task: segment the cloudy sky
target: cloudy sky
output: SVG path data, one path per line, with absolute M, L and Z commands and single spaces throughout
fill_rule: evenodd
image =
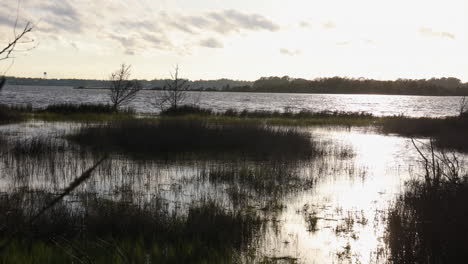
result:
M 133 65 L 134 77 L 148 79 L 168 77 L 171 70 L 176 64 L 180 65 L 182 76 L 192 79 L 211 79 L 224 78 L 254 80 L 262 76 L 286 75 L 310 79 L 315 77 L 332 76 L 364 77 L 380 79 L 419 78 L 454 76 L 468 82 L 468 0 L 239 0 L 21 0 L 19 9 L 20 25 L 28 20 L 35 23 L 34 32 L 29 36 L 35 40 L 33 50 L 17 53 L 12 67 L 5 61 L 0 62 L 2 71 L 9 67 L 8 75 L 31 77 L 41 77 L 44 71 L 48 72 L 49 78 L 105 78 L 123 62 Z M 18 0 L 0 0 L 0 43 L 4 45 L 12 36 Z

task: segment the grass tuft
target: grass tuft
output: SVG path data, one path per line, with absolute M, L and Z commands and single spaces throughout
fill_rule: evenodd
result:
M 201 159 L 206 158 L 223 159 L 227 158 L 260 160 L 281 159 L 289 160 L 294 159 L 307 159 L 313 156 L 315 150 L 309 134 L 301 132 L 293 128 L 279 128 L 250 122 L 228 123 L 212 123 L 190 119 L 163 119 L 158 121 L 136 120 L 109 123 L 93 127 L 86 127 L 74 135 L 70 136 L 70 139 L 82 145 L 89 146 L 98 151 L 126 153 L 138 158 L 154 158 L 171 159 L 175 158 L 186 159 Z

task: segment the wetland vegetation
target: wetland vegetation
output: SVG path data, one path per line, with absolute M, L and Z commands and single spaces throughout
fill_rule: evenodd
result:
M 449 153 L 452 149 L 463 151 L 466 140 L 459 139 L 457 146 L 444 142 L 445 136 L 462 131 L 467 127 L 465 117 L 430 118 L 380 117 L 365 113 L 321 112 L 216 111 L 190 106 L 166 109 L 157 116 L 141 115 L 124 108 L 118 110 L 108 105 L 74 105 L 64 104 L 38 109 L 30 107 L 4 107 L 2 111 L 16 114 L 19 118 L 5 122 L 0 134 L 0 169 L 1 179 L 0 208 L 3 213 L 0 217 L 1 263 L 73 262 L 84 263 L 182 263 L 305 263 L 315 257 L 289 249 L 271 253 L 272 239 L 277 236 L 283 249 L 294 243 L 284 230 L 296 216 L 307 236 L 319 234 L 334 237 L 338 245 L 330 248 L 331 260 L 344 263 L 368 259 L 358 254 L 360 238 L 373 224 L 381 234 L 383 243 L 370 250 L 372 261 L 386 263 L 447 263 L 465 257 L 466 211 L 463 206 L 466 196 L 466 173 L 461 160 Z M 374 216 L 358 208 L 329 208 L 306 199 L 291 203 L 299 198 L 320 191 L 320 182 L 345 174 L 352 181 L 366 181 L 368 167 L 357 167 L 355 150 L 334 139 L 324 140 L 314 127 L 341 131 L 345 135 L 356 130 L 378 135 L 395 134 L 405 137 L 430 137 L 433 153 L 418 157 L 436 157 L 421 166 L 425 181 L 410 177 L 403 192 L 389 199 L 387 206 Z M 36 219 L 38 212 L 72 185 L 74 189 Z M 107 157 L 86 180 L 80 181 L 80 175 L 103 158 Z M 34 136 L 21 133 L 28 125 L 41 132 Z

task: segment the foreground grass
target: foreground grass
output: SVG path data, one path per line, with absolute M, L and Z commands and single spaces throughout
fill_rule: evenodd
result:
M 50 199 L 51 193 L 24 191 L 0 195 L 0 209 L 7 214 L 0 215 L 0 221 L 3 227 L 0 233 L 0 241 L 13 237 L 13 241 L 0 255 L 0 263 L 95 263 L 234 263 L 241 253 L 248 251 L 261 229 L 262 221 L 253 212 L 245 211 L 228 212 L 211 201 L 203 201 L 199 204 L 190 206 L 187 213 L 168 211 L 161 200 L 156 197 L 142 205 L 136 205 L 127 200 L 115 201 L 103 199 L 90 194 L 77 196 L 74 200 L 79 203 L 79 207 L 63 202 L 51 210 L 32 225 L 27 224 L 30 214 Z

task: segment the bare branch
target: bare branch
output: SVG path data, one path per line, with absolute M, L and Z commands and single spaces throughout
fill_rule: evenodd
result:
M 466 96 L 464 96 L 460 99 L 459 108 L 459 116 L 461 117 L 468 116 L 468 99 L 467 101 Z
M 158 92 L 155 99 L 154 104 L 157 107 L 162 111 L 171 108 L 176 109 L 182 104 L 186 101 L 188 95 L 187 93 L 189 89 L 188 80 L 179 79 L 179 69 L 178 64 L 175 68 L 174 73 L 171 73 L 172 80 L 166 81 L 162 91 Z
M 20 41 L 25 35 L 29 33 L 33 30 L 33 26 L 31 22 L 27 22 L 21 33 L 18 35 L 15 34 L 14 39 L 10 42 L 2 49 L 0 51 L 0 60 L 5 60 L 11 57 L 12 53 L 14 52 L 17 45 L 20 44 L 29 43 L 33 41 L 25 42 Z
M 84 172 L 77 178 L 70 183 L 63 191 L 63 192 L 39 210 L 39 212 L 34 215 L 28 222 L 29 225 L 34 223 L 38 219 L 45 213 L 73 191 L 84 182 L 90 178 L 94 170 L 102 163 L 107 159 L 107 155 L 97 162 L 90 168 Z M 12 238 L 21 230 L 16 230 L 9 238 L 0 245 L 0 253 L 6 249 L 12 241 Z
M 129 80 L 131 75 L 131 65 L 122 64 L 119 70 L 111 74 L 110 78 L 110 90 L 109 94 L 110 100 L 115 111 L 120 105 L 126 104 L 131 101 L 135 98 L 137 94 L 142 88 L 141 84 L 135 80 Z
M 421 145 L 425 145 L 428 149 L 429 154 L 424 154 L 420 147 L 416 144 L 417 140 L 411 139 L 413 145 L 419 154 L 422 159 L 425 169 L 425 179 L 428 186 L 432 186 L 436 187 L 445 180 L 447 182 L 456 185 L 458 185 L 460 182 L 462 171 L 461 172 L 462 167 L 457 156 L 453 153 L 450 155 L 447 154 L 445 150 L 436 151 L 434 145 L 432 138 L 429 144 L 418 142 Z M 430 155 L 430 158 L 427 157 Z
M 24 39 L 26 35 L 32 31 L 34 27 L 32 23 L 28 21 L 24 27 L 18 35 L 17 30 L 19 18 L 20 2 L 18 1 L 15 20 L 13 30 L 13 39 L 9 42 L 2 49 L 0 46 L 0 61 L 7 60 L 12 58 L 13 53 L 20 51 L 27 51 L 31 49 L 26 49 L 18 50 L 17 47 L 19 45 L 23 45 L 27 43 L 32 43 L 34 40 L 25 41 Z M 2 89 L 5 83 L 5 77 L 0 75 L 0 90 Z M 3 76 L 13 63 L 13 61 L 3 74 Z

